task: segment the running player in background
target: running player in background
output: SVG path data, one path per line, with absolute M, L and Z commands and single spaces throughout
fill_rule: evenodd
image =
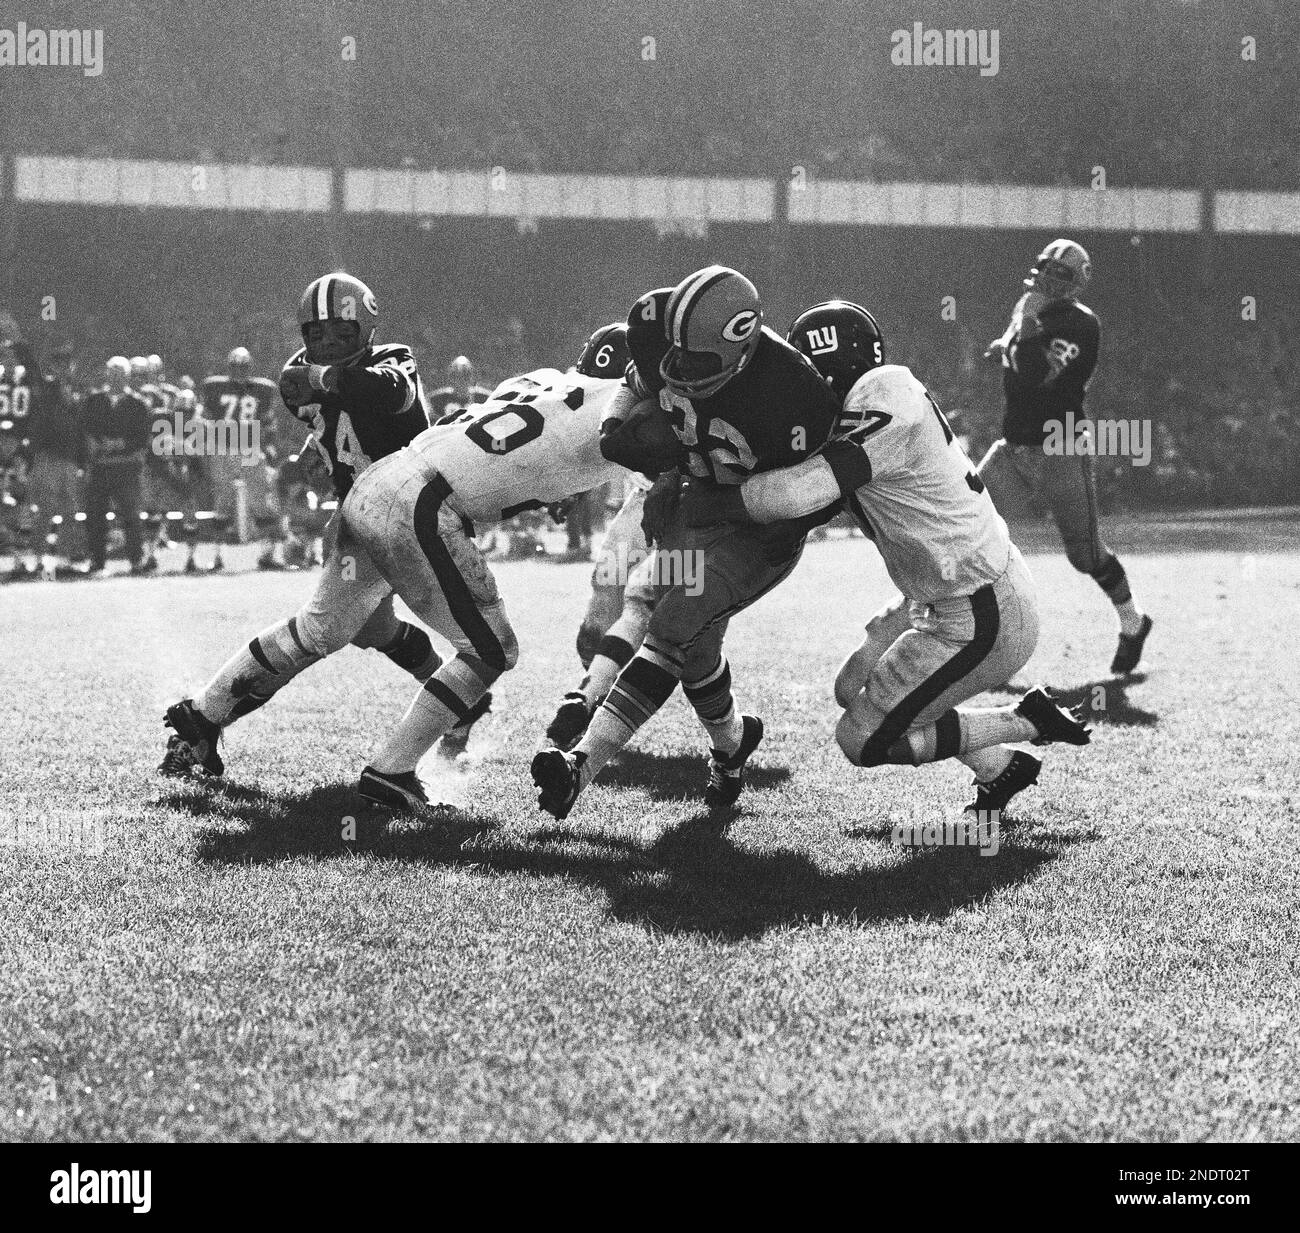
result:
M 1100 325 L 1094 313 L 1077 299 L 1090 281 L 1092 267 L 1087 252 L 1072 240 L 1056 239 L 1039 254 L 1005 333 L 991 344 L 985 356 L 1001 365 L 1006 406 L 1002 438 L 993 444 L 977 470 L 996 503 L 1008 508 L 1017 498 L 1047 505 L 1062 537 L 1068 558 L 1075 569 L 1092 577 L 1116 609 L 1121 631 L 1110 672 L 1124 675 L 1136 669 L 1153 622 L 1136 604 L 1124 566 L 1100 536 L 1091 430 L 1084 414 L 1084 395 L 1100 354 Z M 1062 434 L 1069 415 L 1077 433 L 1069 453 L 1047 454 L 1045 436 L 1054 428 Z

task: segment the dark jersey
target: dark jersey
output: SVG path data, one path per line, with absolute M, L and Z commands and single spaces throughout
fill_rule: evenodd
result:
M 451 386 L 443 386 L 428 395 L 428 413 L 430 426 L 436 424 L 447 417 L 455 415 L 471 406 L 483 403 L 490 397 L 491 391 L 480 385 L 475 385 L 470 388 L 468 400 L 463 399 Z
M 134 462 L 133 455 L 150 447 L 151 410 L 144 399 L 129 389 L 115 399 L 107 390 L 101 389 L 91 394 L 84 404 L 84 431 L 94 446 L 91 464 L 117 464 L 128 461 Z
M 1042 446 L 1045 423 L 1050 420 L 1062 421 L 1070 411 L 1077 419 L 1082 417 L 1085 392 L 1099 356 L 1100 323 L 1091 310 L 1076 301 L 1065 299 L 1052 302 L 1038 315 L 1042 331 L 1028 338 L 1015 337 L 1003 353 L 1003 384 L 1006 407 L 1002 435 L 1012 444 Z
M 32 390 L 25 365 L 20 364 L 10 367 L 0 364 L 0 464 L 20 453 L 28 452 L 32 420 Z
M 321 392 L 319 404 L 298 409 L 298 418 L 311 421 L 314 445 L 331 473 L 334 490 L 340 501 L 345 498 L 356 478 L 374 461 L 401 449 L 429 426 L 423 392 L 413 353 L 404 344 L 385 344 L 371 348 L 355 361 L 338 371 L 339 390 Z M 305 349 L 294 353 L 285 367 L 306 365 Z
M 258 446 L 270 460 L 275 460 L 278 450 L 278 413 L 277 404 L 278 388 L 274 382 L 262 377 L 236 378 L 226 375 L 213 375 L 204 379 L 200 388 L 198 415 L 209 421 L 255 422 L 259 425 Z
M 705 398 L 690 399 L 667 390 L 658 366 L 670 345 L 662 329 L 662 311 L 668 292 L 661 290 L 640 299 L 629 317 L 630 383 L 638 393 L 659 398 L 685 451 L 685 470 L 695 479 L 726 485 L 741 485 L 750 475 L 795 465 L 816 453 L 839 432 L 842 406 L 808 359 L 773 331 L 763 326 L 761 339 L 749 364 L 716 393 Z M 804 519 L 768 524 L 760 532 L 776 554 L 792 549 L 812 527 L 826 520 L 821 514 Z M 647 316 L 647 303 L 661 299 Z

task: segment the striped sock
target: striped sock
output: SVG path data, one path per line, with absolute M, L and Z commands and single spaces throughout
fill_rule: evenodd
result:
M 581 770 L 581 786 L 587 786 L 619 750 L 624 747 L 638 729 L 664 705 L 679 682 L 682 670 L 682 661 L 676 651 L 655 646 L 648 639 L 616 680 L 603 704 L 596 712 L 576 751 L 586 755 Z
M 698 681 L 683 682 L 683 690 L 709 735 L 712 748 L 725 755 L 732 755 L 739 749 L 743 734 L 743 722 L 735 706 L 732 691 L 732 681 L 728 660 L 721 656 L 714 668 Z
M 467 717 L 469 711 L 499 674 L 489 669 L 479 660 L 460 655 L 445 664 L 424 683 L 398 726 L 371 761 L 372 768 L 383 774 L 396 774 L 414 771 L 422 757 L 448 731 Z
M 223 665 L 194 701 L 198 709 L 209 720 L 223 726 L 263 704 L 297 674 L 321 658 L 306 647 L 300 639 L 295 618 L 289 618 L 261 632 Z
M 605 699 L 622 669 L 632 660 L 635 650 L 629 643 L 610 632 L 602 638 L 592 659 L 587 674 L 579 688 L 589 708 L 599 705 Z
M 951 758 L 999 745 L 1034 739 L 1038 731 L 1029 720 L 1015 712 L 1015 706 L 1010 705 L 1002 708 L 953 709 L 940 716 L 934 724 L 910 730 L 906 735 L 915 766 Z

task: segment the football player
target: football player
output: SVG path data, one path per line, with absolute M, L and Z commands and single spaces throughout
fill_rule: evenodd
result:
M 259 568 L 278 568 L 277 551 L 283 537 L 279 530 L 281 519 L 274 487 L 273 465 L 278 453 L 278 435 L 275 382 L 252 374 L 252 356 L 246 347 L 234 347 L 227 356 L 226 373 L 205 378 L 199 391 L 199 412 L 203 420 L 237 425 L 240 433 L 256 432 L 257 462 L 248 466 L 239 452 L 204 455 L 202 462 L 212 489 L 217 514 L 233 521 L 238 515 L 236 482 L 243 481 L 249 516 L 257 521 L 271 520 L 259 561 Z M 219 571 L 225 567 L 220 540 L 212 568 Z
M 376 565 L 375 591 L 391 585 L 414 613 L 451 643 L 457 653 L 425 682 L 399 725 L 362 772 L 358 791 L 366 799 L 401 812 L 420 812 L 429 802 L 415 769 L 423 755 L 441 735 L 473 713 L 488 688 L 517 662 L 518 645 L 490 568 L 475 541 L 475 524 L 502 521 L 524 510 L 541 509 L 616 478 L 620 468 L 605 454 L 607 435 L 639 402 L 622 382 L 543 368 L 501 384 L 487 402 L 469 407 L 431 427 L 404 450 L 376 465 L 356 484 L 343 508 L 342 532 Z
M 978 709 L 958 705 L 1007 679 L 1028 661 L 1038 639 L 1038 617 L 1032 579 L 1001 518 L 933 397 L 907 367 L 884 363 L 883 337 L 873 316 L 856 304 L 835 300 L 806 311 L 792 326 L 789 338 L 815 364 L 843 405 L 840 436 L 803 463 L 749 477 L 739 487 L 694 489 L 683 498 L 688 523 L 745 525 L 798 517 L 845 501 L 866 535 L 874 541 L 901 596 L 868 621 L 864 643 L 847 658 L 835 681 L 835 698 L 843 709 L 836 740 L 854 765 L 921 764 L 956 756 L 976 771 L 977 794 L 971 810 L 1002 810 L 1014 794 L 1036 781 L 1041 762 L 1008 746 L 1013 741 L 1088 743 L 1088 730 L 1040 689 L 1031 690 L 1014 706 Z
M 1135 670 L 1153 622 L 1135 603 L 1123 564 L 1102 539 L 1099 527 L 1090 429 L 1084 417 L 1084 396 L 1099 356 L 1100 326 L 1096 315 L 1077 299 L 1090 281 L 1092 267 L 1087 252 L 1073 240 L 1056 239 L 1039 254 L 1004 334 L 990 344 L 986 357 L 1002 365 L 1005 411 L 1002 438 L 993 444 L 977 470 L 996 503 L 1006 504 L 1015 497 L 1047 504 L 1061 534 L 1070 564 L 1096 581 L 1116 609 L 1120 624 L 1119 640 L 1110 671 L 1123 675 Z M 1064 426 L 1070 413 L 1079 427 L 1072 454 L 1048 455 L 1044 437 L 1053 425 Z
M 452 360 L 447 369 L 447 384 L 433 391 L 428 398 L 430 423 L 436 423 L 443 418 L 485 401 L 490 395 L 491 391 L 476 382 L 473 366 L 470 360 L 462 355 Z
M 216 746 L 226 726 L 261 706 L 299 672 L 349 643 L 381 652 L 421 682 L 442 664 L 425 631 L 396 617 L 392 588 L 384 584 L 371 559 L 342 531 L 330 548 L 316 592 L 297 614 L 262 631 L 224 665 L 195 699 L 185 699 L 168 708 L 164 722 L 172 731 L 161 773 L 220 775 L 225 767 Z M 348 273 L 336 272 L 313 281 L 301 297 L 298 316 L 305 345 L 283 367 L 279 389 L 285 404 L 314 430 L 308 446 L 318 452 L 341 504 L 371 463 L 401 449 L 427 427 L 423 392 L 414 357 L 405 344 L 377 344 L 378 305 L 370 287 Z M 491 705 L 487 697 L 459 719 L 466 729 Z
M 592 594 L 577 635 L 576 650 L 585 674 L 578 687 L 566 693 L 546 732 L 546 739 L 561 749 L 571 749 L 584 732 L 595 708 L 602 702 L 618 673 L 641 645 L 654 599 L 652 549 L 647 545 L 641 524 L 646 494 L 654 480 L 636 471 L 625 475 L 625 499 L 607 528 L 592 575 Z M 615 322 L 596 331 L 587 342 L 574 370 L 585 375 L 621 379 L 630 361 L 625 322 Z
M 540 750 L 531 766 L 541 808 L 562 819 L 595 776 L 670 697 L 679 682 L 710 737 L 711 753 L 704 801 L 711 808 L 732 807 L 740 795 L 745 764 L 763 737 L 762 720 L 739 712 L 732 696 L 730 670 L 722 648 L 727 621 L 790 575 L 814 521 L 693 527 L 671 512 L 681 479 L 676 472 L 660 479 L 646 500 L 647 534 L 659 547 L 658 596 L 642 645 L 621 672 L 574 750 Z M 753 282 L 729 267 L 710 266 L 689 276 L 666 296 L 650 292 L 634 306 L 629 321 L 632 390 L 657 399 L 679 441 L 692 482 L 710 488 L 733 488 L 752 475 L 803 460 L 832 437 L 841 407 L 809 361 L 762 322 L 762 305 Z M 686 562 L 699 567 L 696 585 L 687 585 Z M 676 563 L 677 577 L 665 580 L 663 562 Z

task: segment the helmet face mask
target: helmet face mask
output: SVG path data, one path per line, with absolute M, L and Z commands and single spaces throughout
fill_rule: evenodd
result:
M 309 362 L 326 365 L 344 363 L 358 355 L 365 349 L 360 342 L 360 324 L 354 320 L 332 318 L 305 323 L 301 328 Z
M 665 310 L 665 332 L 671 348 L 660 363 L 660 374 L 670 392 L 688 398 L 706 398 L 718 392 L 745 368 L 757 350 L 762 334 L 762 309 L 756 288 L 746 277 L 727 267 L 713 265 L 691 275 L 673 290 Z
M 1063 238 L 1053 241 L 1039 254 L 1028 278 L 1023 281 L 1024 286 L 1045 296 L 1050 300 L 1074 299 L 1084 290 L 1091 276 L 1091 264 L 1087 252 L 1075 242 Z
M 372 346 L 378 319 L 378 305 L 373 293 L 364 282 L 339 270 L 317 279 L 310 284 L 300 299 L 298 317 L 308 361 L 315 364 L 342 365 L 357 361 Z
M 842 300 L 831 300 L 808 309 L 794 321 L 786 339 L 809 360 L 841 401 L 865 373 L 885 363 L 885 352 L 882 331 L 872 314 L 858 304 Z

